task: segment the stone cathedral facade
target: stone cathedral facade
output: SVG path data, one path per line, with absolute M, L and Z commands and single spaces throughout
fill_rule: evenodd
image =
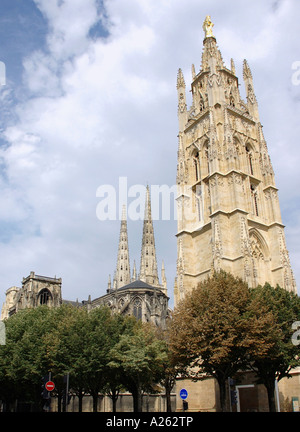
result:
M 296 292 L 296 286 L 287 250 L 274 174 L 260 119 L 251 70 L 245 59 L 243 66 L 243 77 L 247 100 L 242 99 L 239 89 L 239 81 L 236 75 L 234 62 L 232 59 L 230 69 L 225 66 L 215 38 L 212 32 L 212 24 L 208 16 L 203 25 L 205 33 L 200 71 L 196 73 L 193 65 L 191 86 L 192 100 L 191 107 L 187 108 L 186 95 L 186 86 L 183 74 L 180 68 L 177 77 L 179 136 L 177 178 L 178 247 L 177 278 L 175 285 L 175 306 L 185 293 L 194 287 L 213 270 L 223 269 L 243 278 L 251 287 L 268 282 L 274 286 L 278 284 L 288 290 Z

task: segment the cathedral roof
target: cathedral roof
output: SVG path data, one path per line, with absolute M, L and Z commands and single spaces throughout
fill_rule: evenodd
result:
M 155 287 L 150 285 L 140 280 L 135 280 L 137 281 L 131 282 L 131 283 L 124 286 L 118 289 L 118 291 L 121 290 L 130 289 L 141 288 L 153 290 L 157 288 Z

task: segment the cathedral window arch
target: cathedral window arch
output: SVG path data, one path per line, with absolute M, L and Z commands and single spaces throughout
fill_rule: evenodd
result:
M 38 297 L 39 297 L 39 303 L 40 305 L 47 304 L 52 300 L 52 296 L 50 292 L 47 288 L 45 288 L 41 290 Z
M 249 231 L 249 237 L 252 257 L 258 260 L 264 260 L 268 257 L 269 253 L 268 251 L 268 247 L 265 240 L 261 234 L 255 229 L 253 229 Z
M 257 284 L 263 284 L 265 280 L 265 275 L 266 267 L 268 264 L 270 253 L 269 248 L 265 239 L 261 233 L 255 228 L 249 229 L 249 234 L 250 248 L 252 260 L 253 278 L 253 283 L 252 281 L 253 286 L 257 286 Z
M 134 302 L 133 307 L 133 315 L 134 315 L 136 319 L 141 320 L 142 318 L 142 305 L 140 299 L 136 299 Z

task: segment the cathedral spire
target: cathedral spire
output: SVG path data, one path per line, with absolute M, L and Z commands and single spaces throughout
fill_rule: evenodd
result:
M 141 253 L 140 270 L 140 274 L 139 279 L 151 285 L 159 286 L 156 255 L 156 254 L 153 225 L 151 211 L 151 204 L 149 187 L 147 184 L 146 193 L 145 208 L 145 212 L 143 228 L 143 233 Z
M 117 289 L 125 285 L 130 283 L 131 279 L 130 270 L 129 251 L 128 244 L 127 223 L 126 212 L 126 206 L 124 205 L 122 209 L 122 215 L 119 242 L 118 252 L 117 265 L 115 273 L 114 282 L 114 288 Z

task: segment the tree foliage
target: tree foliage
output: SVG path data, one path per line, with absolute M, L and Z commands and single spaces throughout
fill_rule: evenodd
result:
M 207 374 L 216 378 L 220 388 L 220 395 L 221 409 L 225 410 L 225 384 L 228 378 L 233 376 L 243 365 L 244 359 L 245 322 L 243 318 L 246 311 L 250 296 L 247 284 L 238 278 L 234 278 L 231 274 L 221 271 L 208 278 L 189 294 L 185 298 L 178 307 L 173 316 L 171 346 L 179 364 L 188 368 L 189 375 L 199 379 Z
M 69 374 L 71 391 L 78 396 L 80 412 L 84 395 L 89 394 L 93 399 L 93 410 L 97 410 L 99 393 L 107 393 L 112 400 L 114 412 L 119 392 L 126 389 L 133 394 L 134 411 L 141 411 L 143 392 L 155 391 L 158 383 L 166 389 L 167 411 L 171 411 L 170 392 L 178 375 L 201 379 L 208 376 L 215 377 L 219 385 L 221 409 L 225 411 L 225 383 L 229 377 L 233 378 L 237 372 L 250 369 L 256 373 L 257 382 L 264 384 L 268 393 L 270 411 L 275 410 L 274 395 L 274 382 L 290 375 L 291 369 L 299 365 L 299 346 L 292 345 L 293 323 L 300 320 L 300 302 L 299 297 L 279 287 L 273 288 L 269 284 L 250 290 L 246 283 L 221 270 L 208 278 L 182 300 L 175 310 L 165 332 L 148 324 L 144 324 L 132 317 L 113 314 L 105 307 L 96 308 L 88 312 L 86 308 L 65 305 L 52 309 L 45 305 L 34 309 L 23 310 L 6 320 L 6 345 L 0 345 L 0 399 L 10 406 L 16 399 L 33 402 L 35 409 L 42 409 L 41 392 L 41 378 L 50 372 L 56 386 L 54 394 L 58 397 L 59 407 L 65 387 L 64 377 Z
M 166 354 L 163 348 L 163 342 L 155 337 L 155 330 L 151 326 L 142 324 L 140 321 L 131 333 L 125 333 L 121 336 L 119 341 L 111 351 L 111 359 L 109 366 L 122 372 L 120 374 L 122 385 L 132 393 L 134 401 L 134 411 L 141 412 L 142 408 L 142 391 L 153 391 L 153 385 L 159 381 L 164 371 L 164 363 L 166 360 Z
M 264 327 L 259 335 L 257 335 L 257 326 L 253 325 L 247 329 L 253 343 L 247 347 L 248 361 L 249 367 L 254 370 L 257 376 L 257 382 L 264 384 L 268 392 L 269 408 L 270 411 L 275 411 L 275 399 L 274 395 L 275 383 L 285 377 L 289 377 L 291 369 L 300 365 L 299 352 L 299 347 L 292 344 L 293 323 L 300 320 L 300 300 L 297 295 L 278 286 L 274 288 L 268 283 L 263 286 L 259 286 L 251 291 L 251 301 L 249 307 L 249 312 L 252 317 L 256 317 L 256 321 L 260 322 L 268 316 L 272 317 L 271 321 Z M 262 309 L 265 314 L 258 314 Z
M 96 308 L 89 312 L 84 308 L 75 308 L 71 306 L 63 305 L 59 308 L 51 309 L 46 306 L 21 311 L 6 321 L 6 345 L 0 347 L 0 398 L 9 404 L 16 398 L 34 402 L 37 407 L 41 408 L 41 378 L 51 372 L 51 379 L 55 381 L 55 392 L 60 402 L 64 387 L 63 377 L 68 373 L 70 378 L 70 386 L 79 399 L 79 410 L 82 410 L 82 399 L 86 393 L 93 397 L 93 410 L 97 411 L 98 393 L 106 393 L 113 399 L 113 409 L 116 410 L 116 399 L 121 388 L 130 390 L 134 397 L 135 409 L 141 409 L 136 396 L 143 390 L 149 388 L 162 371 L 162 361 L 164 354 L 161 349 L 161 342 L 155 336 L 154 330 L 133 318 L 111 313 L 109 309 L 104 307 Z M 139 384 L 138 388 L 134 386 L 136 379 Z
M 299 298 L 292 294 L 278 287 L 274 289 L 269 285 L 250 290 L 245 282 L 224 271 L 220 271 L 199 284 L 178 306 L 172 319 L 171 345 L 174 355 L 184 371 L 194 378 L 201 378 L 207 374 L 216 378 L 220 388 L 220 399 L 221 409 L 225 411 L 225 384 L 228 378 L 233 376 L 240 370 L 255 370 L 260 382 L 266 386 L 268 393 L 270 410 L 274 410 L 274 380 L 288 375 L 290 369 L 299 364 L 299 359 L 291 342 L 291 326 L 293 321 L 299 320 Z

